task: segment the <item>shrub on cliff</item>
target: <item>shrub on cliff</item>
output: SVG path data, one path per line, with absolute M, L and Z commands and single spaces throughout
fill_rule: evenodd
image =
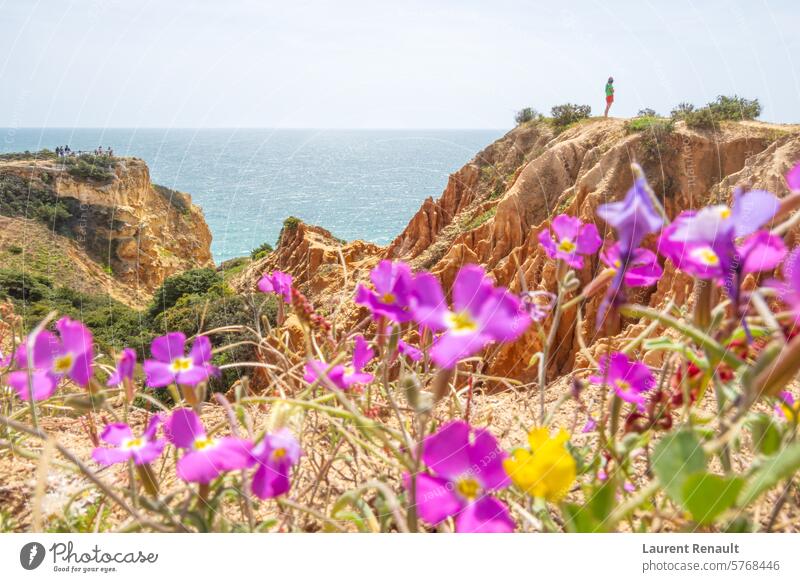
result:
M 66 202 L 58 199 L 57 195 L 48 186 L 33 178 L 27 179 L 14 174 L 0 174 L 0 214 L 6 216 L 16 216 L 28 218 L 44 223 L 51 229 L 62 234 L 68 234 L 66 226 L 72 217 L 72 211 Z
M 260 245 L 252 250 L 250 254 L 251 259 L 258 260 L 264 257 L 270 253 L 274 250 L 271 244 L 265 242 Z
M 683 120 L 688 127 L 696 129 L 712 129 L 721 121 L 734 121 L 751 120 L 761 116 L 761 106 L 758 99 L 749 100 L 738 96 L 727 96 L 719 95 L 716 100 L 699 109 L 688 103 L 682 103 L 672 110 L 671 117 L 675 120 Z
M 289 216 L 284 220 L 283 224 L 283 228 L 290 230 L 295 230 L 302 221 L 302 220 L 294 216 Z
M 15 310 L 23 319 L 23 327 L 28 331 L 52 311 L 82 319 L 92 330 L 98 343 L 101 348 L 119 350 L 125 345 L 141 349 L 149 343 L 153 335 L 140 313 L 107 296 L 92 295 L 57 285 L 51 278 L 11 269 L 0 269 L 0 300 L 8 300 L 15 306 Z
M 209 293 L 215 293 L 220 297 L 223 293 L 223 277 L 214 270 L 209 268 L 200 268 L 191 270 L 175 275 L 166 278 L 160 287 L 155 291 L 152 304 L 149 309 L 150 316 L 154 318 L 164 311 L 176 305 L 181 298 L 191 295 L 205 295 Z
M 104 182 L 113 179 L 114 175 L 112 170 L 114 163 L 113 159 L 109 156 L 103 155 L 83 154 L 77 157 L 70 157 L 64 158 L 64 162 L 67 168 L 67 172 L 72 176 L 79 178 L 87 179 Z
M 519 125 L 532 121 L 541 119 L 542 115 L 537 111 L 530 107 L 525 107 L 517 112 L 515 115 L 515 122 Z
M 675 121 L 673 119 L 651 116 L 635 117 L 625 123 L 625 130 L 627 134 L 641 133 L 642 155 L 641 162 L 651 162 L 659 160 L 662 156 L 666 140 L 674 130 L 674 125 Z
M 591 114 L 591 107 L 588 105 L 578 105 L 570 103 L 555 106 L 551 109 L 552 123 L 556 129 L 561 130 L 578 121 L 588 118 Z
M 734 121 L 745 120 L 753 120 L 760 116 L 762 108 L 758 99 L 746 99 L 736 95 L 730 96 L 719 95 L 716 100 L 706 105 L 716 120 L 730 120 Z

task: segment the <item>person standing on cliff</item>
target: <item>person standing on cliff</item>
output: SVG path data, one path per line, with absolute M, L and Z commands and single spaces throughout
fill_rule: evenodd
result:
M 609 77 L 606 86 L 605 84 L 606 106 L 604 116 L 606 118 L 608 117 L 608 113 L 612 104 L 614 100 L 614 87 L 613 85 L 614 81 L 613 77 Z

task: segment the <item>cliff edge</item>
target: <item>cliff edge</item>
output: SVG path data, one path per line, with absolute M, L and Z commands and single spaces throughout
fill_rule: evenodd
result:
M 44 152 L 36 155 L 13 154 L 0 157 L 0 259 L 3 267 L 47 276 L 73 289 L 96 294 L 100 291 L 130 306 L 141 307 L 149 301 L 153 292 L 167 276 L 188 269 L 213 265 L 210 249 L 211 234 L 200 209 L 193 204 L 190 195 L 152 184 L 146 162 L 136 158 L 113 158 L 87 155 L 61 159 Z

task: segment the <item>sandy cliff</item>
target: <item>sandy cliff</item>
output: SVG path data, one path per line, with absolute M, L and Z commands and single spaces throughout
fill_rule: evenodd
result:
M 106 292 L 131 306 L 140 306 L 147 302 L 166 276 L 185 270 L 213 264 L 210 251 L 211 234 L 200 209 L 193 205 L 189 195 L 152 185 L 146 162 L 133 158 L 116 158 L 105 178 L 97 179 L 70 174 L 68 167 L 54 159 L 0 160 L 0 174 L 6 206 L 0 250 L 23 249 L 16 257 L 7 256 L 3 263 L 16 262 L 33 267 L 35 256 L 50 249 L 59 256 L 50 258 L 54 279 L 67 278 L 71 286 L 90 292 Z M 48 214 L 37 210 L 40 201 L 44 208 L 58 208 Z M 24 205 L 13 197 L 25 196 Z
M 537 237 L 555 215 L 564 212 L 598 224 L 601 235 L 609 240 L 613 234 L 594 214 L 598 205 L 621 198 L 632 183 L 631 162 L 639 161 L 670 216 L 715 201 L 729 202 L 734 186 L 766 188 L 781 196 L 788 192 L 782 176 L 800 156 L 800 128 L 752 122 L 723 123 L 718 131 L 694 131 L 679 123 L 672 131 L 657 136 L 651 132 L 627 132 L 624 120 L 609 119 L 584 121 L 556 136 L 548 123 L 531 123 L 515 128 L 451 176 L 441 198 L 425 200 L 402 233 L 385 249 L 360 241 L 342 245 L 322 229 L 300 224 L 290 233 L 285 230 L 274 253 L 250 266 L 236 283 L 240 289 L 252 289 L 261 273 L 277 268 L 290 272 L 319 307 L 344 321 L 355 322 L 364 314 L 352 306 L 336 310 L 342 299 L 351 298 L 356 283 L 366 278 L 370 268 L 383 258 L 409 261 L 414 267 L 430 269 L 449 287 L 459 267 L 467 263 L 481 263 L 499 283 L 519 292 L 521 274 L 529 289 L 554 289 L 555 270 L 538 243 Z M 491 363 L 491 372 L 530 381 L 536 373 L 526 365 L 537 348 L 537 337 L 531 331 L 516 343 L 502 347 Z M 578 353 L 574 311 L 564 315 L 558 333 L 559 351 L 550 372 L 555 375 L 587 364 Z M 668 267 L 658 286 L 642 293 L 640 300 L 658 305 L 668 293 L 688 301 L 689 280 Z M 593 323 L 600 298 L 594 298 L 584 306 L 583 333 L 589 343 L 614 341 L 596 337 Z M 596 259 L 587 261 L 579 276 L 584 285 L 600 270 Z M 628 322 L 622 333 L 634 333 L 637 322 Z

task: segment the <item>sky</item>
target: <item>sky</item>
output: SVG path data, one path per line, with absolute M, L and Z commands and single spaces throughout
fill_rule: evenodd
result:
M 603 114 L 605 79 L 611 74 L 616 80 L 616 101 L 611 115 L 628 117 L 647 107 L 665 114 L 679 102 L 705 103 L 722 93 L 760 99 L 765 121 L 800 122 L 800 3 L 795 0 L 674 0 L 521 2 L 509 0 L 308 1 L 289 0 L 0 0 L 0 127 L 237 127 L 372 128 L 504 128 L 513 125 L 513 112 L 528 105 L 546 114 L 554 104 L 571 102 L 591 105 L 595 114 Z

